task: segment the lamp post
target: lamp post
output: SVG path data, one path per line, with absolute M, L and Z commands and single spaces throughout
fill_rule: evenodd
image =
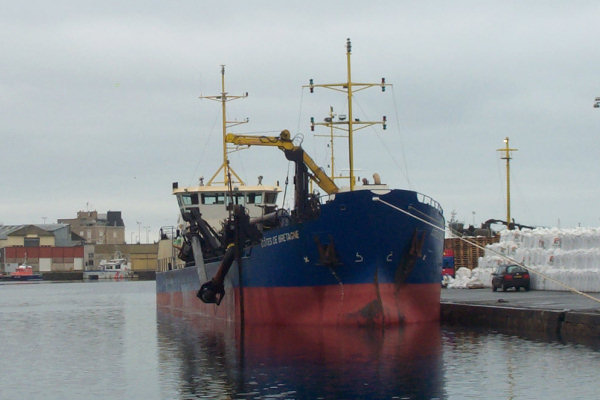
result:
M 506 223 L 507 229 L 511 230 L 510 225 L 510 167 L 510 158 L 511 160 L 510 152 L 519 150 L 510 148 L 509 147 L 509 137 L 504 138 L 505 148 L 497 149 L 497 151 L 504 152 L 504 156 L 500 158 L 506 160 L 506 169 L 507 191 L 507 216 Z
M 138 221 L 135 222 L 138 224 L 138 245 L 141 241 L 141 226 L 142 222 Z

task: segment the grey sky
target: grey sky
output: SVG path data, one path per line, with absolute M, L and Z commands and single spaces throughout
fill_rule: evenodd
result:
M 377 171 L 392 187 L 409 187 L 431 196 L 441 203 L 449 220 L 452 210 L 466 223 L 505 217 L 505 169 L 497 151 L 506 135 L 519 151 L 512 156 L 512 216 L 520 223 L 548 226 L 600 226 L 599 110 L 592 108 L 594 97 L 600 96 L 599 71 L 600 4 L 592 1 L 461 2 L 355 1 L 342 2 L 142 1 L 33 1 L 11 2 L 0 0 L 0 133 L 1 137 L 0 222 L 7 224 L 35 223 L 73 217 L 79 209 L 122 210 L 128 239 L 137 237 L 139 220 L 144 243 L 146 226 L 150 226 L 151 240 L 160 226 L 176 223 L 177 206 L 170 192 L 172 180 L 186 186 L 214 173 L 220 162 L 219 104 L 197 98 L 220 92 L 220 64 L 226 64 L 227 92 L 234 94 L 249 92 L 249 98 L 230 103 L 229 117 L 251 120 L 234 131 L 275 133 L 285 128 L 304 134 L 304 147 L 324 167 L 328 162 L 324 139 L 311 137 L 308 120 L 325 116 L 330 105 L 342 113 L 344 97 L 319 89 L 314 95 L 300 89 L 311 77 L 318 83 L 341 82 L 345 77 L 345 39 L 350 36 L 353 46 L 353 76 L 356 81 L 378 81 L 382 76 L 395 87 L 383 93 L 375 89 L 357 94 L 355 111 L 362 120 L 388 116 L 389 130 L 367 129 L 357 134 L 356 165 L 366 177 Z M 288 163 L 277 149 L 253 149 L 232 155 L 233 167 L 251 184 L 262 174 L 266 183 L 284 182 Z

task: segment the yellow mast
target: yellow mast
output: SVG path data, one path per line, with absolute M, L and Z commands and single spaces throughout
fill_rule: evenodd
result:
M 382 124 L 384 129 L 386 129 L 386 118 L 384 115 L 382 121 L 363 121 L 355 120 L 353 116 L 352 103 L 352 97 L 354 93 L 374 86 L 380 86 L 384 92 L 386 87 L 391 85 L 385 83 L 385 78 L 382 78 L 381 83 L 360 83 L 352 82 L 351 73 L 351 42 L 348 37 L 346 45 L 347 65 L 347 81 L 343 83 L 333 84 L 314 84 L 312 79 L 309 80 L 309 84 L 302 87 L 309 87 L 311 94 L 316 86 L 343 92 L 347 93 L 348 109 L 348 120 L 344 121 L 345 117 L 339 116 L 339 121 L 334 122 L 332 119 L 323 123 L 316 123 L 311 116 L 311 130 L 314 130 L 314 125 L 321 125 L 344 130 L 348 132 L 349 160 L 349 176 L 350 190 L 354 190 L 355 182 L 353 152 L 353 137 L 354 131 L 376 124 Z M 332 174 L 333 172 L 333 147 L 332 149 Z M 343 125 L 348 126 L 345 128 L 334 125 Z
M 230 174 L 236 178 L 241 185 L 245 185 L 242 179 L 241 179 L 229 164 L 227 153 L 228 148 L 225 139 L 227 132 L 227 128 L 249 122 L 247 118 L 245 121 L 227 121 L 226 110 L 226 102 L 240 98 L 244 98 L 248 96 L 247 92 L 243 95 L 236 96 L 228 95 L 225 89 L 225 65 L 221 65 L 221 94 L 213 96 L 201 96 L 198 98 L 212 100 L 221 102 L 222 110 L 222 140 L 223 162 L 219 168 L 210 179 L 207 184 L 209 186 L 215 183 L 223 183 L 223 185 L 229 185 Z M 223 181 L 216 182 L 214 181 L 220 171 L 223 171 Z
M 334 134 L 333 125 L 330 125 L 330 136 L 331 158 L 331 167 L 330 176 L 333 181 L 335 178 L 334 157 Z M 329 120 L 333 122 L 334 115 L 333 111 L 333 107 L 330 106 L 330 113 Z
M 350 191 L 354 190 L 355 181 L 354 176 L 353 153 L 353 124 L 352 101 L 352 92 L 351 69 L 351 43 L 349 37 L 347 40 L 347 90 L 348 112 L 348 134 L 349 156 L 349 164 L 350 186 Z
M 505 148 L 497 149 L 497 151 L 504 152 L 504 156 L 500 158 L 506 160 L 506 177 L 507 185 L 506 183 L 507 189 L 507 216 L 506 221 L 507 229 L 511 229 L 510 226 L 511 217 L 510 214 L 510 164 L 511 156 L 510 151 L 518 151 L 518 149 L 513 149 L 509 147 L 509 137 L 504 138 Z

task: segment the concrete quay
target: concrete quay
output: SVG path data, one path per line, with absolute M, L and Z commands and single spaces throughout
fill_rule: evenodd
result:
M 491 288 L 477 289 L 451 289 L 443 288 L 441 294 L 441 320 L 442 324 L 492 329 L 503 332 L 522 334 L 548 339 L 556 339 L 561 341 L 588 344 L 600 344 L 600 303 L 575 293 L 554 291 L 522 291 L 517 292 L 512 289 L 506 292 L 492 292 Z M 600 293 L 588 293 L 594 297 L 600 299 Z

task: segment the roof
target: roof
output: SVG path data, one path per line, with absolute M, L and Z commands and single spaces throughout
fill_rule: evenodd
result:
M 205 185 L 207 186 L 202 186 L 180 187 L 173 190 L 173 194 L 191 192 L 189 193 L 200 192 L 229 192 L 230 188 L 227 186 Z M 282 191 L 281 187 L 277 186 L 257 185 L 252 186 L 248 185 L 238 185 L 233 187 L 233 192 L 280 192 Z
M 85 242 L 86 240 L 86 239 L 79 235 L 74 232 L 71 231 L 71 240 L 74 241 L 81 242 Z
M 0 240 L 6 240 L 10 234 L 26 226 L 27 225 L 0 225 Z
M 16 233 L 21 235 L 25 235 L 29 233 L 37 233 L 43 236 L 51 235 L 51 233 L 57 230 L 68 226 L 67 224 L 25 224 L 21 225 L 0 225 L 0 240 L 6 240 L 10 236 Z
M 69 225 L 69 224 L 58 223 L 56 224 L 33 224 L 37 227 L 44 230 L 49 232 L 53 232 L 59 229 L 61 229 Z

